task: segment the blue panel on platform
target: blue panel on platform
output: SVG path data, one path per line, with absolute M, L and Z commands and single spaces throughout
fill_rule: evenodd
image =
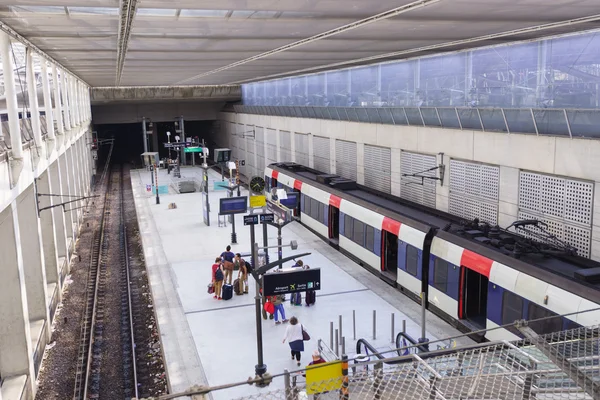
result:
M 227 190 L 227 189 L 229 186 L 229 182 L 227 181 L 215 181 L 214 184 L 214 189 L 212 189 L 216 191 L 221 190 Z

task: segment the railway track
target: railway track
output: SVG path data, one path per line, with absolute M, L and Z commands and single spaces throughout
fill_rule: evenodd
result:
M 138 396 L 138 386 L 135 347 L 135 336 L 132 306 L 127 235 L 125 224 L 123 189 L 123 171 L 121 167 L 112 170 L 108 175 L 108 181 L 101 180 L 98 189 L 104 190 L 104 199 L 100 216 L 99 230 L 95 233 L 91 252 L 79 346 L 73 400 L 83 400 L 105 398 L 120 398 L 129 399 Z M 112 357 L 120 348 L 120 355 Z M 122 368 L 122 375 L 118 370 Z

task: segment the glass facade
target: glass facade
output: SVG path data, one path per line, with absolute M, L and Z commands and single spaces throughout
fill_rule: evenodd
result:
M 403 115 L 398 117 L 411 124 L 419 122 L 426 125 L 458 127 L 459 123 L 465 128 L 493 130 L 508 125 L 511 131 L 566 131 L 553 125 L 555 120 L 565 128 L 569 116 L 559 113 L 544 112 L 531 116 L 518 109 L 600 109 L 600 30 L 531 42 L 496 46 L 414 59 L 391 62 L 247 84 L 242 85 L 243 105 L 248 106 L 291 106 L 335 107 L 346 110 L 342 116 L 339 111 L 299 111 L 310 117 L 376 122 L 396 117 L 393 112 L 382 115 L 355 109 L 365 107 L 404 108 Z M 458 108 L 462 107 L 514 109 L 507 116 L 499 112 L 477 115 L 467 112 L 456 115 L 436 112 L 436 108 Z M 582 115 L 571 115 L 578 125 L 589 117 Z M 586 128 L 576 127 L 575 131 Z

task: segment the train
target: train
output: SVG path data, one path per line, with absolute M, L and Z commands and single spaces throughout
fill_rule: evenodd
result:
M 378 191 L 334 174 L 327 174 L 305 166 L 290 162 L 270 164 L 264 169 L 266 189 L 282 188 L 300 198 L 293 211 L 301 223 L 335 248 L 406 295 L 418 302 L 425 301 L 429 310 L 477 341 L 514 340 L 524 337 L 515 326 L 514 321 L 546 319 L 529 323 L 529 328 L 540 334 L 600 324 L 600 263 L 577 255 L 575 249 L 547 233 L 542 223 L 534 220 L 516 221 L 511 231 L 476 220 L 467 221 L 456 216 Z

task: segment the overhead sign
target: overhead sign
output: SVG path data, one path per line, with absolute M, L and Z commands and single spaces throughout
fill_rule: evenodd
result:
M 291 220 L 291 210 L 284 206 L 282 206 L 270 200 L 267 203 L 267 210 L 272 213 L 277 217 L 277 222 L 284 221 L 282 222 L 287 222 Z
M 259 214 L 261 224 L 262 223 L 274 222 L 275 218 L 274 219 L 274 214 Z
M 273 214 L 251 214 L 249 215 L 245 215 L 244 218 L 244 225 L 255 225 L 261 223 L 273 222 L 275 218 Z
M 250 207 L 253 208 L 257 208 L 264 207 L 266 204 L 266 196 L 262 195 L 257 195 L 255 196 L 250 196 Z
M 232 197 L 230 198 L 226 197 L 220 199 L 220 204 L 219 215 L 225 215 L 238 214 L 247 212 L 247 196 L 241 196 L 239 197 Z
M 187 147 L 184 149 L 184 153 L 201 153 L 203 152 L 203 148 L 201 147 Z
M 164 143 L 164 147 L 167 148 L 181 148 L 190 147 L 191 145 L 191 143 L 183 142 L 174 142 L 172 143 Z
M 255 225 L 259 223 L 259 219 L 258 215 L 245 215 L 244 218 L 244 225 L 246 226 L 251 225 Z
M 320 271 L 319 267 L 314 269 L 301 269 L 279 272 L 275 272 L 264 274 L 262 278 L 263 282 L 263 291 L 266 296 L 278 295 L 283 294 L 301 292 L 309 290 L 320 290 Z

